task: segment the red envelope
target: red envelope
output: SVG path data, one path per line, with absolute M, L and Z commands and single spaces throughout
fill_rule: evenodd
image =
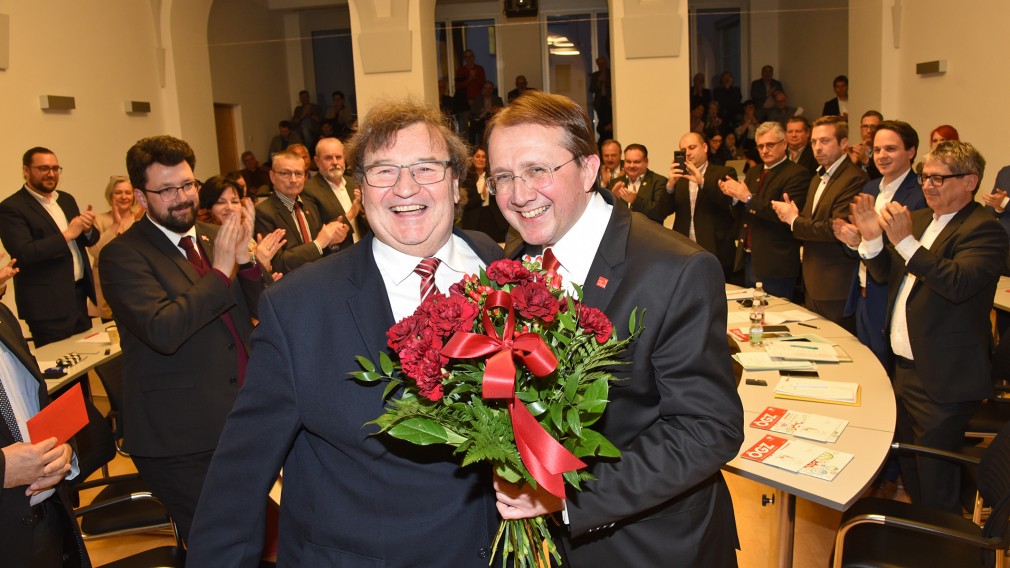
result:
M 64 444 L 87 424 L 88 418 L 80 383 L 77 383 L 65 393 L 45 407 L 37 414 L 27 421 L 28 432 L 34 444 L 52 437 L 57 437 L 57 445 Z

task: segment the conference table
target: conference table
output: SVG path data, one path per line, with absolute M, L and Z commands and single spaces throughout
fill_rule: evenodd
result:
M 768 486 L 774 490 L 773 503 L 778 508 L 774 527 L 772 566 L 792 567 L 796 500 L 797 496 L 840 511 L 848 509 L 875 480 L 887 457 L 894 432 L 896 412 L 894 395 L 889 378 L 873 353 L 842 327 L 783 299 L 770 297 L 766 313 L 771 314 L 795 311 L 814 317 L 805 321 L 784 323 L 791 335 L 814 334 L 834 342 L 852 358 L 852 362 L 816 363 L 820 380 L 859 383 L 861 391 L 860 406 L 851 406 L 774 398 L 774 389 L 780 377 L 777 371 L 742 371 L 738 388 L 744 411 L 745 439 L 740 452 L 750 448 L 769 434 L 793 440 L 791 435 L 750 427 L 751 423 L 769 406 L 848 420 L 848 425 L 835 443 L 806 441 L 855 455 L 833 480 L 827 481 L 743 458 L 738 456 L 724 466 L 725 470 Z M 749 312 L 733 300 L 729 300 L 729 330 L 738 329 L 746 335 L 748 326 L 733 312 Z M 746 341 L 739 341 L 730 333 L 730 340 L 743 352 L 756 350 Z M 767 386 L 747 384 L 747 379 L 764 380 Z M 727 286 L 728 292 L 740 290 L 734 286 Z
M 999 280 L 994 299 L 994 308 L 1007 312 L 1010 312 L 1010 277 L 1006 276 L 1001 276 Z
M 66 374 L 60 378 L 46 379 L 47 389 L 50 395 L 57 395 L 87 375 L 89 371 L 98 365 L 120 356 L 121 352 L 118 341 L 113 341 L 109 336 L 108 328 L 114 325 L 112 322 L 104 323 L 99 319 L 95 318 L 91 329 L 74 335 L 68 338 L 36 348 L 30 343 L 31 349 L 43 371 L 55 367 L 58 359 L 72 356 L 80 360 L 63 370 Z M 87 394 L 87 381 L 81 381 Z

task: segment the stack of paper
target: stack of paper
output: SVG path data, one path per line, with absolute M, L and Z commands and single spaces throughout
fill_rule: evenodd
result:
M 789 360 L 799 360 L 838 363 L 838 358 L 834 346 L 825 343 L 821 343 L 775 340 L 768 343 L 765 347 L 765 351 L 769 356 Z
M 834 418 L 768 406 L 750 425 L 752 427 L 819 441 L 832 443 L 836 442 L 848 423 L 847 420 Z
M 855 406 L 860 406 L 860 388 L 858 383 L 830 381 L 792 377 L 781 377 L 775 389 L 774 394 L 775 398 L 789 399 Z
M 760 441 L 742 453 L 740 457 L 771 465 L 779 468 L 829 481 L 833 480 L 838 474 L 853 458 L 853 454 L 833 450 L 798 440 L 790 440 L 768 434 Z
M 727 300 L 730 301 L 744 299 L 749 299 L 753 298 L 754 290 L 753 288 L 748 288 L 744 289 L 728 290 L 726 292 Z
M 785 311 L 766 312 L 764 323 L 767 325 L 775 325 L 787 322 L 796 322 L 807 321 L 817 319 L 818 316 L 801 310 L 783 310 Z
M 852 362 L 852 358 L 843 348 L 833 341 L 814 334 L 801 334 L 784 337 L 774 339 L 775 342 L 785 342 L 808 345 L 811 344 L 830 345 L 835 354 L 835 361 L 840 362 Z
M 773 359 L 768 353 L 761 351 L 750 351 L 737 353 L 731 356 L 746 370 L 751 371 L 774 370 L 786 369 L 795 370 L 816 370 L 817 366 L 809 361 L 800 361 L 780 359 Z

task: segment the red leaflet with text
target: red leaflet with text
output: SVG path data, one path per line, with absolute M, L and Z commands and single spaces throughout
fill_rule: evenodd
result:
M 788 411 L 787 409 L 771 407 L 767 407 L 755 420 L 750 423 L 750 426 L 759 429 L 770 430 Z
M 741 454 L 741 457 L 759 462 L 764 462 L 769 456 L 788 442 L 787 439 L 770 435 L 766 435 L 756 444 Z

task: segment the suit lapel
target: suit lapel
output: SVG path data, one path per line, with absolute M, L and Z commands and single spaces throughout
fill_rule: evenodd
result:
M 48 212 L 30 192 L 30 190 L 24 185 L 21 191 L 24 193 L 22 200 L 26 203 L 28 208 L 41 218 L 54 232 L 59 232 L 61 231 L 52 217 Z
M 195 268 L 190 263 L 174 243 L 151 221 L 149 217 L 146 216 L 135 224 L 149 242 L 164 255 L 168 260 L 176 265 L 191 282 L 196 282 L 200 277 Z
M 216 233 L 209 230 L 209 227 L 203 223 L 197 221 L 196 225 L 197 235 L 197 240 L 200 244 L 200 248 L 203 254 L 205 255 L 208 267 L 212 266 L 214 258 L 213 257 L 213 244 Z
M 395 323 L 386 289 L 372 254 L 371 237 L 360 241 L 359 246 L 351 247 L 346 254 L 353 255 L 354 260 L 353 267 L 347 277 L 350 284 L 358 290 L 354 293 L 350 294 L 346 300 L 349 309 L 355 321 L 358 331 L 369 351 L 368 356 L 371 361 L 379 361 L 380 352 L 385 351 L 386 339 L 386 331 Z M 377 306 L 381 306 L 377 314 Z
M 954 216 L 937 236 L 929 250 L 935 253 L 941 250 L 944 245 L 959 228 L 977 206 L 977 202 L 972 201 L 958 212 Z
M 619 207 L 614 207 L 602 240 L 597 250 L 583 287 L 583 302 L 605 312 L 624 278 L 624 264 L 627 252 L 627 244 L 632 217 L 628 211 Z M 600 191 L 607 203 L 613 205 L 614 197 L 609 192 Z

